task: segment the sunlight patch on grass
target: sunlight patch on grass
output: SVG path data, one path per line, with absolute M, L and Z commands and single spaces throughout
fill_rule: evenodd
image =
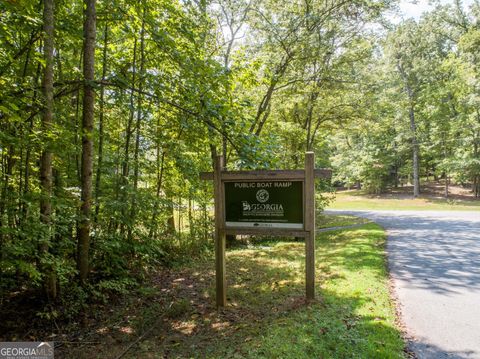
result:
M 334 358 L 402 358 L 404 345 L 399 332 L 395 325 L 395 312 L 389 296 L 387 275 L 383 245 L 385 238 L 383 230 L 375 224 L 369 224 L 359 228 L 321 234 L 317 239 L 317 301 L 311 305 L 295 304 L 304 296 L 304 243 L 278 243 L 267 256 L 260 259 L 251 250 L 230 252 L 229 260 L 241 261 L 252 260 L 249 272 L 256 274 L 249 278 L 248 286 L 240 291 L 230 290 L 230 295 L 237 305 L 267 312 L 261 322 L 249 323 L 228 340 L 229 345 L 208 349 L 208 358 L 232 357 L 263 358 L 311 358 L 315 357 Z M 241 276 L 242 271 L 235 271 L 231 276 Z M 237 277 L 231 281 L 243 280 Z
M 227 308 L 215 310 L 215 282 L 213 258 L 195 261 L 175 278 L 171 278 L 169 288 L 176 283 L 174 303 L 167 314 L 167 318 L 156 333 L 145 339 L 136 352 L 127 357 L 145 356 L 155 352 L 155 357 L 190 358 L 289 358 L 293 359 L 328 358 L 404 358 L 404 344 L 399 330 L 395 325 L 395 310 L 389 295 L 388 282 L 384 249 L 385 234 L 382 228 L 372 222 L 359 227 L 320 233 L 316 240 L 316 300 L 311 303 L 305 303 L 305 245 L 303 241 L 284 238 L 252 238 L 248 245 L 240 246 L 227 250 L 226 266 L 227 272 Z M 356 218 L 330 218 L 330 223 L 342 223 L 352 224 Z M 149 318 L 158 309 L 153 308 L 147 312 Z M 207 278 L 205 282 L 200 282 L 198 278 Z M 145 327 L 145 323 L 138 323 L 138 327 Z
M 368 219 L 354 216 L 350 215 L 335 215 L 327 214 L 320 212 L 317 216 L 316 220 L 317 228 L 322 229 L 320 228 L 325 228 L 338 227 L 369 223 L 371 221 Z

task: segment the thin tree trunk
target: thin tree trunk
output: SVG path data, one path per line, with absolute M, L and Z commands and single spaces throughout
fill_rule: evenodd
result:
M 399 187 L 399 180 L 398 165 L 395 165 L 394 170 L 395 170 L 394 177 L 394 187 L 397 188 Z
M 407 75 L 404 69 L 400 63 L 397 63 L 397 68 L 404 81 L 404 87 L 408 97 L 409 103 L 409 115 L 410 127 L 412 134 L 412 141 L 413 163 L 413 185 L 414 189 L 413 193 L 414 197 L 418 197 L 420 193 L 419 166 L 419 145 L 417 139 L 417 134 L 416 127 L 414 106 L 415 100 L 415 96 L 414 92 L 409 84 Z
M 415 119 L 415 115 L 413 101 L 413 96 L 411 91 L 407 86 L 408 95 L 409 93 L 410 102 L 409 113 L 410 127 L 412 134 L 412 143 L 413 165 L 413 196 L 418 197 L 420 193 L 419 165 L 419 146 L 417 138 L 416 124 Z
M 126 128 L 125 138 L 124 157 L 122 165 L 122 183 L 124 187 L 122 192 L 122 196 L 123 202 L 127 202 L 127 196 L 128 188 L 127 188 L 129 173 L 129 155 L 131 138 L 133 121 L 134 117 L 134 91 L 136 79 L 136 64 L 137 42 L 136 36 L 134 40 L 133 55 L 132 74 L 132 78 L 130 98 L 130 112 Z M 127 207 L 125 203 L 122 209 L 122 220 L 120 224 L 120 232 L 123 233 L 127 214 L 126 213 Z
M 118 145 L 115 155 L 115 189 L 114 194 L 115 192 L 114 200 L 117 202 L 119 199 L 121 194 L 121 190 L 120 188 L 122 180 L 121 175 L 122 158 L 121 157 L 121 149 Z M 118 223 L 117 219 L 113 216 L 110 216 L 108 227 L 107 231 L 109 235 L 112 235 L 116 232 Z
M 306 124 L 307 130 L 306 147 L 306 151 L 312 151 L 314 139 L 314 135 L 312 132 L 312 125 L 313 117 L 314 103 L 316 100 L 318 96 L 318 92 L 313 92 L 310 96 L 308 106 Z
M 256 116 L 249 130 L 251 133 L 255 133 L 256 136 L 259 136 L 269 116 L 270 112 L 270 106 L 272 97 L 277 85 L 281 79 L 284 75 L 292 59 L 293 54 L 286 54 L 280 63 L 276 68 L 275 71 L 270 80 L 269 86 L 258 107 Z
M 80 117 L 80 94 L 81 90 L 79 86 L 76 92 L 75 97 L 75 117 L 74 128 L 75 132 L 74 139 L 74 144 L 76 150 L 78 148 L 78 144 L 80 133 L 79 129 Z M 81 168 L 79 151 L 75 151 L 75 159 L 76 177 L 79 183 L 81 183 Z M 84 43 L 79 55 L 78 68 L 82 68 L 83 64 Z M 75 57 L 76 52 L 75 50 L 74 55 Z
M 24 197 L 30 190 L 30 168 L 31 146 L 30 141 L 27 146 L 25 157 L 25 163 L 23 191 Z M 37 84 L 40 77 L 41 69 L 41 65 L 39 61 L 37 68 L 34 83 L 34 90 L 31 103 L 32 103 L 32 108 L 34 107 L 33 104 L 36 102 L 38 93 L 37 88 Z M 29 130 L 27 136 L 29 137 L 33 130 L 34 120 L 34 111 L 33 109 L 31 115 L 30 113 Z M 28 207 L 24 201 L 22 208 L 22 217 L 24 221 L 28 215 Z
M 445 181 L 444 194 L 445 198 L 448 198 L 449 196 L 449 176 L 447 172 L 445 172 Z
M 18 175 L 19 179 L 18 192 L 18 226 L 23 220 L 23 214 L 24 192 L 23 193 L 24 186 L 23 181 L 24 181 L 22 164 L 24 163 L 24 143 L 22 139 L 22 143 L 20 147 L 20 163 Z M 26 53 L 25 60 L 21 76 L 22 78 L 23 83 L 27 74 L 30 61 L 30 57 L 31 49 L 29 48 Z M 30 131 L 28 129 L 26 135 L 24 132 L 23 125 L 20 130 L 20 138 L 24 139 L 28 139 L 30 135 Z M 27 141 L 25 152 L 25 157 L 29 149 L 28 141 Z M 35 33 L 32 30 L 31 39 Z M 36 86 L 36 80 L 33 85 Z
M 171 234 L 175 233 L 175 228 L 174 207 L 173 196 L 168 188 L 167 190 L 166 188 L 166 195 L 167 199 L 169 216 L 167 219 L 167 233 Z
M 448 198 L 449 196 L 449 174 L 447 170 L 446 169 L 444 173 L 445 181 L 444 194 L 445 198 Z M 446 161 L 448 156 L 447 142 L 447 138 L 443 138 L 443 149 L 444 161 Z
M 189 193 L 188 204 L 188 220 L 189 230 L 190 236 L 193 236 L 193 220 L 192 197 L 191 193 Z
M 8 147 L 7 156 L 4 155 L 3 178 L 4 181 L 1 193 L 0 202 L 0 228 L 3 228 L 4 224 L 4 212 L 7 211 L 8 226 L 11 226 L 10 216 L 9 212 L 14 212 L 8 209 L 9 205 L 11 205 L 10 197 L 9 193 L 13 193 L 10 184 L 10 179 L 13 173 L 14 159 L 15 152 L 14 150 L 14 146 L 10 145 Z M 3 246 L 6 241 L 6 235 L 0 232 L 0 260 L 2 260 L 4 255 Z
M 175 228 L 175 224 L 174 211 L 173 213 L 174 208 L 172 204 L 170 207 L 169 205 L 169 210 L 171 213 L 167 220 L 167 233 L 172 234 L 174 234 L 176 229 Z
M 480 131 L 478 131 L 474 134 L 473 147 L 473 155 L 474 159 L 479 159 L 480 151 L 479 152 L 480 136 Z M 473 179 L 473 191 L 476 199 L 480 197 L 480 176 L 478 172 L 474 174 Z M 480 114 L 477 109 L 477 122 L 480 126 Z
M 182 199 L 180 195 L 178 198 L 177 208 L 178 212 L 178 233 L 181 233 L 182 231 L 182 214 L 181 216 Z
M 137 206 L 136 205 L 137 201 L 136 200 L 138 186 L 139 172 L 139 157 L 140 137 L 141 131 L 142 109 L 142 103 L 143 97 L 142 97 L 144 78 L 144 69 L 145 65 L 144 62 L 145 58 L 144 54 L 145 50 L 145 4 L 143 10 L 141 30 L 140 41 L 140 58 L 139 81 L 139 94 L 137 100 L 137 115 L 135 128 L 136 132 L 134 155 L 134 169 L 133 184 L 134 194 L 132 201 L 130 216 L 132 224 L 128 229 L 128 237 L 130 241 L 132 238 L 132 228 L 135 224 Z
M 134 91 L 136 80 L 136 60 L 137 44 L 137 40 L 135 36 L 133 51 L 132 79 L 131 87 L 130 102 L 130 112 L 125 133 L 126 136 L 124 152 L 124 159 L 122 167 L 122 175 L 126 181 L 128 177 L 129 169 L 129 158 L 130 142 L 132 131 L 132 127 L 134 115 Z
M 207 205 L 205 202 L 202 207 L 204 223 L 204 240 L 207 241 L 208 239 L 208 216 Z
M 480 176 L 475 176 L 474 179 L 474 190 L 475 198 L 479 198 L 480 196 Z
M 84 88 L 82 126 L 82 144 L 81 205 L 81 218 L 79 222 L 78 241 L 78 265 L 80 283 L 84 285 L 87 279 L 89 270 L 90 222 L 91 213 L 93 162 L 93 137 L 94 115 L 94 106 L 95 94 L 93 86 L 94 76 L 94 66 L 96 23 L 96 19 L 95 0 L 84 0 L 86 12 L 84 27 L 84 66 L 83 70 L 84 78 Z
M 0 166 L 2 170 L 1 176 L 0 178 L 3 179 L 5 175 L 6 171 L 6 166 L 4 165 L 5 149 L 1 148 L 3 149 L 0 149 L 2 155 L 1 157 Z M 0 206 L 0 228 L 3 228 L 3 211 L 4 211 L 3 207 L 5 203 L 4 196 L 2 192 L 1 196 L 0 201 L 1 199 Z M 0 261 L 3 260 L 3 254 L 4 237 L 3 233 L 0 230 Z M 0 267 L 0 274 L 2 273 Z
M 418 197 L 420 193 L 420 189 L 419 168 L 419 147 L 416 135 L 416 128 L 413 108 L 411 106 L 410 111 L 410 125 L 412 133 L 413 163 L 413 178 L 414 194 L 413 192 L 414 197 Z
M 163 175 L 164 169 L 165 151 L 162 152 L 161 159 L 160 156 L 160 144 L 158 140 L 157 142 L 156 156 L 157 160 L 157 176 L 156 195 L 156 199 L 152 213 L 151 222 L 150 226 L 149 237 L 157 236 L 157 230 L 158 226 L 156 223 L 156 218 L 158 214 L 159 201 L 160 197 L 160 193 L 162 186 Z M 157 125 L 159 128 L 159 120 Z
M 107 71 L 107 56 L 108 34 L 108 21 L 105 22 L 104 31 L 103 56 L 102 62 L 102 84 L 100 90 L 100 99 L 99 118 L 98 137 L 99 135 L 98 146 L 98 155 L 95 188 L 95 224 L 98 220 L 99 211 L 100 207 L 100 203 L 99 199 L 101 195 L 101 179 L 103 160 L 103 151 L 104 129 L 104 108 L 105 100 L 104 102 L 105 88 L 103 82 L 105 80 Z
M 42 194 L 40 201 L 40 219 L 47 229 L 45 238 L 42 238 L 40 245 L 41 257 L 45 256 L 48 252 L 52 233 L 52 225 L 51 221 L 52 207 L 51 199 L 52 191 L 52 155 L 51 146 L 48 134 L 53 124 L 54 108 L 54 91 L 53 87 L 54 75 L 54 0 L 44 0 L 43 26 L 44 32 L 44 58 L 45 64 L 43 76 L 42 90 L 44 105 L 42 116 L 42 131 L 44 135 L 44 148 L 41 155 L 40 164 L 40 185 Z M 57 296 L 56 279 L 52 267 L 42 265 L 41 271 L 45 274 L 44 290 L 49 300 L 55 300 Z

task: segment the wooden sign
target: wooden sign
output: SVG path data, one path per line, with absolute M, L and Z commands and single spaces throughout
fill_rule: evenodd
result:
M 269 181 L 259 180 L 257 181 L 246 181 L 224 182 L 225 204 L 225 227 L 243 227 L 303 229 L 304 225 L 303 204 L 303 181 Z
M 215 224 L 216 291 L 216 303 L 219 308 L 226 305 L 225 238 L 226 234 L 237 235 L 243 234 L 275 236 L 273 235 L 305 237 L 306 265 L 306 300 L 313 300 L 315 296 L 315 191 L 314 181 L 316 177 L 331 178 L 331 171 L 326 169 L 314 170 L 314 152 L 307 152 L 305 156 L 305 170 L 250 171 L 223 171 L 223 156 L 216 157 L 214 173 L 201 173 L 201 179 L 214 180 Z

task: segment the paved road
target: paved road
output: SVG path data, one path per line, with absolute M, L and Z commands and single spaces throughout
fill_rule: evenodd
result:
M 407 329 L 408 335 L 414 338 L 410 343 L 410 347 L 421 358 L 476 358 L 480 358 L 480 212 L 380 211 L 340 211 L 346 214 L 353 214 L 371 219 L 385 228 L 388 235 L 387 248 L 389 268 L 394 282 L 403 321 Z

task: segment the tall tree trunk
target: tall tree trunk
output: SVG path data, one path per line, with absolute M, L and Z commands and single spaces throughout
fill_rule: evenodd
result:
M 408 97 L 409 103 L 409 113 L 410 129 L 412 133 L 412 143 L 413 165 L 413 185 L 414 189 L 413 193 L 414 197 L 418 197 L 420 193 L 419 165 L 419 146 L 417 138 L 416 124 L 415 119 L 415 95 L 414 91 L 409 83 L 408 77 L 403 67 L 400 63 L 397 63 L 397 68 L 404 82 L 404 87 Z
M 160 194 L 162 186 L 163 174 L 164 170 L 165 150 L 162 153 L 160 157 L 160 142 L 157 138 L 156 158 L 157 168 L 157 174 L 156 195 L 156 199 L 152 213 L 149 235 L 150 238 L 155 237 L 156 239 L 158 226 L 156 220 L 158 213 Z M 157 137 L 159 132 L 160 122 L 158 118 L 157 123 Z
M 449 176 L 447 172 L 445 172 L 445 181 L 444 194 L 445 198 L 448 198 L 449 196 Z
M 150 223 L 150 229 L 148 235 L 151 239 L 154 235 L 156 239 L 157 234 L 157 230 L 158 226 L 156 222 L 158 211 L 160 196 L 160 192 L 162 188 L 163 172 L 165 161 L 165 150 L 161 151 L 160 138 L 160 116 L 157 116 L 156 137 L 156 158 L 157 182 L 155 194 L 156 201 L 153 207 L 152 216 Z M 163 154 L 160 157 L 160 152 Z
M 480 175 L 478 172 L 474 174 L 473 179 L 473 191 L 476 199 L 480 197 Z M 479 132 L 474 140 L 474 149 L 473 154 L 475 159 L 479 159 L 479 150 L 480 136 L 480 132 Z M 478 118 L 478 119 L 480 123 L 480 118 Z
M 474 177 L 474 184 L 473 182 L 474 192 L 475 198 L 479 198 L 480 196 L 480 175 L 479 177 L 478 175 Z
M 307 132 L 306 145 L 306 151 L 312 151 L 314 140 L 314 132 L 312 131 L 313 113 L 314 108 L 314 104 L 319 95 L 318 91 L 315 91 L 310 94 L 309 98 L 309 102 L 307 108 L 307 115 L 305 124 Z
M 145 55 L 144 57 L 145 47 L 145 5 L 143 5 L 143 10 L 141 30 L 140 41 L 140 58 L 139 81 L 139 92 L 137 100 L 137 115 L 135 129 L 136 132 L 134 154 L 134 169 L 133 184 L 134 194 L 132 201 L 130 216 L 132 223 L 128 230 L 128 239 L 132 240 L 132 228 L 135 224 L 137 206 L 136 205 L 137 201 L 136 200 L 138 186 L 139 172 L 139 157 L 140 137 L 141 131 L 142 109 L 142 103 L 143 97 L 142 95 L 144 79 Z
M 97 222 L 99 213 L 100 205 L 99 199 L 101 194 L 101 179 L 103 160 L 104 120 L 104 108 L 105 100 L 104 102 L 105 88 L 103 81 L 105 80 L 107 71 L 107 57 L 108 35 L 108 21 L 105 22 L 104 31 L 103 56 L 102 61 L 102 82 L 100 90 L 100 101 L 99 116 L 98 137 L 99 135 L 98 144 L 98 155 L 96 176 L 95 183 L 95 222 Z
M 124 207 L 122 209 L 122 220 L 120 224 L 120 232 L 123 233 L 126 219 L 127 215 L 127 204 L 126 206 L 128 188 L 127 188 L 129 173 L 129 159 L 130 145 L 132 132 L 132 128 L 134 116 L 134 92 L 136 80 L 136 65 L 137 43 L 137 39 L 135 36 L 134 43 L 133 52 L 132 77 L 130 99 L 130 112 L 126 127 L 125 134 L 125 139 L 124 156 L 122 166 L 122 176 L 121 183 L 123 184 L 124 188 L 121 195 L 122 201 L 124 203 Z
M 6 166 L 4 165 L 5 149 L 1 148 L 0 151 L 2 155 L 0 159 L 0 168 L 2 169 L 2 173 L 1 174 L 0 179 L 3 179 L 5 175 L 6 171 Z M 3 193 L 1 194 L 0 203 L 0 228 L 3 228 L 3 214 L 5 201 L 3 197 L 4 197 Z M 3 248 L 5 240 L 3 234 L 0 230 L 0 261 L 2 261 L 4 257 L 3 252 L 4 254 Z M 1 268 L 0 266 L 0 276 L 1 274 Z
M 22 140 L 19 152 L 20 152 L 20 164 L 18 174 L 18 182 L 19 180 L 18 189 L 18 209 L 17 213 L 18 221 L 17 223 L 19 227 L 24 218 L 23 217 L 24 192 L 23 191 L 24 187 L 23 183 L 24 179 L 24 174 L 22 166 L 24 162 L 24 144 L 23 140 Z M 31 49 L 29 48 L 26 53 L 25 61 L 23 66 L 22 75 L 21 73 L 22 82 L 24 82 L 27 75 L 28 70 L 31 56 Z M 24 126 L 21 126 L 20 131 L 20 138 L 25 139 L 29 138 L 31 132 L 29 126 L 27 129 L 27 134 L 24 133 Z M 25 155 L 27 154 L 29 145 L 27 139 L 26 146 Z M 32 31 L 31 38 L 34 36 L 34 31 Z M 36 86 L 36 80 L 33 85 Z M 28 120 L 25 122 L 29 122 Z
M 178 233 L 181 233 L 182 231 L 182 198 L 180 195 L 178 198 L 177 208 L 178 210 Z
M 129 169 L 129 158 L 130 142 L 132 131 L 132 127 L 134 115 L 134 91 L 136 80 L 136 63 L 137 43 L 137 39 L 135 36 L 133 51 L 133 57 L 131 90 L 130 97 L 130 112 L 127 124 L 125 133 L 125 137 L 124 158 L 122 166 L 122 175 L 126 181 L 128 177 Z
M 82 162 L 81 185 L 81 218 L 79 222 L 78 239 L 78 251 L 77 264 L 79 272 L 79 278 L 82 285 L 86 283 L 89 270 L 90 221 L 91 213 L 93 161 L 93 137 L 94 115 L 94 105 L 95 95 L 93 86 L 94 76 L 94 65 L 96 26 L 96 13 L 95 8 L 96 0 L 84 0 L 86 12 L 84 26 L 84 66 L 83 70 L 84 80 L 84 86 L 82 126 Z
M 293 57 L 293 53 L 289 53 L 284 56 L 281 61 L 276 67 L 272 76 L 270 80 L 269 86 L 259 105 L 257 109 L 257 113 L 253 122 L 249 130 L 251 133 L 255 133 L 256 136 L 259 136 L 269 116 L 270 112 L 270 106 L 273 94 L 279 81 L 282 79 Z
M 419 165 L 419 146 L 417 138 L 416 130 L 415 115 L 414 111 L 413 104 L 411 104 L 409 110 L 410 126 L 412 133 L 412 140 L 413 162 L 413 184 L 414 188 L 413 193 L 414 197 L 418 197 L 420 193 Z
M 193 237 L 193 229 L 194 231 L 193 225 L 194 227 L 193 220 L 193 208 L 192 208 L 194 204 L 192 199 L 192 195 L 190 191 L 189 193 L 188 204 L 188 218 L 189 232 L 191 237 Z
M 208 217 L 207 204 L 206 202 L 202 204 L 203 220 L 203 232 L 204 240 L 207 241 L 208 237 L 208 227 L 209 229 Z
M 3 156 L 3 171 L 2 175 L 4 181 L 3 182 L 0 199 L 0 228 L 7 227 L 7 225 L 11 225 L 10 216 L 9 212 L 13 212 L 9 207 L 11 204 L 11 198 L 10 194 L 13 192 L 10 183 L 10 178 L 12 177 L 13 171 L 15 151 L 13 145 L 9 145 L 7 151 L 3 150 L 2 152 Z M 3 246 L 7 239 L 7 236 L 0 231 L 0 260 L 3 260 L 4 257 Z M 7 212 L 8 224 L 4 224 L 4 214 L 5 210 Z
M 480 131 L 476 131 L 476 133 L 474 133 L 473 148 L 473 155 L 474 159 L 480 159 L 479 157 L 480 153 L 479 149 L 480 145 Z M 476 199 L 480 197 L 480 172 L 479 174 L 478 171 L 474 174 L 473 179 L 473 191 Z M 477 108 L 477 117 L 476 115 L 477 122 L 480 126 L 480 113 Z
M 80 130 L 79 132 L 80 124 L 80 99 L 81 89 L 82 88 L 78 87 L 75 93 L 75 106 L 74 129 L 74 146 L 76 150 L 75 153 L 75 162 L 76 178 L 80 184 L 81 182 L 81 154 L 78 150 L 78 146 L 80 135 Z M 84 49 L 85 44 L 82 44 L 82 48 L 78 53 L 79 58 L 78 61 L 78 68 L 82 68 L 83 65 Z M 73 52 L 73 57 L 77 56 L 77 48 Z
M 446 169 L 444 173 L 445 181 L 444 194 L 445 198 L 448 198 L 449 196 L 449 174 L 447 170 Z M 444 161 L 446 161 L 448 156 L 447 142 L 447 138 L 443 138 L 443 149 Z
M 168 194 L 169 193 L 167 190 L 168 215 L 169 214 L 168 218 L 167 219 L 167 227 L 166 229 L 168 234 L 174 234 L 176 229 L 175 228 L 174 208 L 173 196 Z
M 399 186 L 399 180 L 398 165 L 396 164 L 394 168 L 395 173 L 394 174 L 394 188 L 398 188 Z
M 24 181 L 23 188 L 23 197 L 30 191 L 30 165 L 31 149 L 32 147 L 31 142 L 29 139 L 27 146 L 25 157 Z M 35 77 L 33 85 L 34 89 L 31 103 L 33 109 L 36 101 L 38 93 L 37 86 L 41 71 L 41 65 L 39 61 L 37 68 Z M 29 119 L 29 127 L 27 135 L 29 137 L 33 130 L 35 113 L 35 110 L 32 110 Z M 22 217 L 24 221 L 27 218 L 28 214 L 28 207 L 24 201 L 22 205 Z
M 40 185 L 41 189 L 40 210 L 40 219 L 47 229 L 46 237 L 42 239 L 40 245 L 41 257 L 43 257 L 48 253 L 52 232 L 52 225 L 51 221 L 52 205 L 51 201 L 52 187 L 52 156 L 49 134 L 53 123 L 54 107 L 54 91 L 53 87 L 54 77 L 54 0 L 44 0 L 43 26 L 44 34 L 44 58 L 45 64 L 43 76 L 42 90 L 44 105 L 42 116 L 42 131 L 44 135 L 43 149 L 40 161 Z M 41 270 L 45 277 L 44 285 L 45 293 L 50 300 L 54 300 L 57 295 L 56 280 L 54 272 L 51 266 L 41 264 Z

